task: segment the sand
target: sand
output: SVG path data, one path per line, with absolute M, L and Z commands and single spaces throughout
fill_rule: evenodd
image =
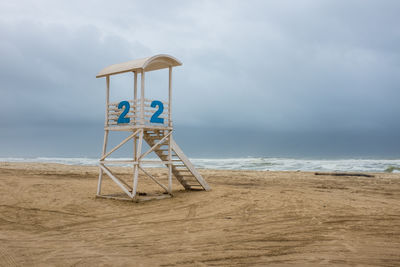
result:
M 70 166 L 55 164 L 0 163 L 0 266 L 32 265 L 41 266 L 87 266 L 91 265 L 122 266 L 262 266 L 269 264 L 275 266 L 301 265 L 368 266 L 400 266 L 400 174 L 375 174 L 376 178 L 317 176 L 309 172 L 277 172 L 200 170 L 213 189 L 209 192 L 187 192 L 175 183 L 174 198 L 137 203 L 95 198 L 98 172 L 97 167 Z M 144 192 L 155 190 L 154 183 L 141 176 L 139 191 Z M 104 189 L 112 193 L 120 191 L 107 178 Z M 118 168 L 119 175 L 128 175 L 129 168 Z M 159 177 L 163 174 L 162 170 L 152 169 L 152 174 Z

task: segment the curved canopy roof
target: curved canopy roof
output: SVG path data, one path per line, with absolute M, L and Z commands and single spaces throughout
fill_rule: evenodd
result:
M 179 66 L 183 64 L 180 61 L 173 57 L 165 54 L 160 54 L 154 56 L 130 61 L 122 63 L 116 64 L 111 65 L 101 70 L 96 76 L 98 78 L 121 73 L 133 71 L 140 71 L 144 70 L 145 72 L 150 71 L 157 70 L 165 68 Z

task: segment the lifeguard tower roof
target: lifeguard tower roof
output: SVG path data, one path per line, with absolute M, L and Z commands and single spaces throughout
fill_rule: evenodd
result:
M 135 72 L 139 71 L 140 72 L 144 71 L 144 72 L 162 69 L 165 68 L 179 66 L 183 64 L 180 61 L 173 57 L 169 55 L 164 54 L 160 54 L 154 56 L 130 61 L 122 63 L 116 64 L 111 65 L 101 70 L 96 76 L 97 78 L 128 72 L 134 71 Z

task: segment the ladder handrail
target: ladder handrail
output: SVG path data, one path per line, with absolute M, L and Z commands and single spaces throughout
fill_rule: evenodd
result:
M 191 162 L 186 156 L 171 136 L 171 148 L 172 150 L 176 155 L 179 159 L 179 162 L 183 163 L 185 167 L 197 181 L 199 184 L 201 186 L 207 191 L 211 190 L 210 186 L 207 183 Z M 181 177 L 177 177 L 181 175 L 179 175 L 180 169 L 177 169 L 173 162 L 172 166 L 174 175 L 178 180 L 185 188 L 186 189 L 191 189 L 186 180 Z M 161 139 L 163 138 L 162 134 L 161 136 L 151 136 L 156 138 L 149 138 L 149 136 L 145 134 L 144 139 L 150 146 L 154 146 L 155 142 L 156 139 Z M 163 154 L 159 155 L 160 150 L 156 149 L 154 151 L 160 159 L 162 159 L 162 155 Z M 168 156 L 166 155 L 164 154 L 164 156 Z
M 194 166 L 186 156 L 180 148 L 176 143 L 172 137 L 171 139 L 171 145 L 172 149 L 181 160 L 186 166 L 196 179 L 206 191 L 208 191 L 212 189 L 210 187 L 200 174 L 195 168 Z

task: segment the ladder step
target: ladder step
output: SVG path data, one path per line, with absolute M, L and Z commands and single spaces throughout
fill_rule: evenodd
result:
M 199 186 L 200 184 L 197 180 L 193 181 L 195 180 L 189 180 L 191 181 L 185 180 L 184 180 L 186 184 L 190 185 L 192 185 L 190 186 L 195 185 Z
M 202 187 L 202 185 L 197 181 L 185 181 L 187 185 L 191 186 L 195 186 Z
M 169 155 L 167 154 L 162 153 L 162 151 L 158 151 L 160 152 L 156 154 L 160 157 L 166 157 Z M 172 158 L 172 155 L 171 156 Z
M 173 167 L 173 169 L 174 171 L 179 173 L 179 172 L 183 174 L 192 173 L 188 170 L 182 169 L 178 169 Z
M 180 171 L 175 169 L 174 171 L 180 175 L 185 176 L 185 175 L 188 176 L 193 176 L 191 172 L 189 171 L 190 172 L 184 171 Z
M 178 177 L 182 180 L 186 182 L 191 182 L 189 181 L 198 182 L 197 180 L 191 179 L 195 177 L 191 176 L 193 177 L 184 177 L 180 175 L 174 174 L 174 176 Z
M 182 175 L 178 174 L 178 177 L 179 175 L 182 179 L 186 180 L 185 177 L 189 178 L 193 178 L 195 176 L 191 175 Z
M 203 187 L 199 188 L 191 188 L 190 186 L 189 190 L 194 191 L 203 191 L 204 190 Z

